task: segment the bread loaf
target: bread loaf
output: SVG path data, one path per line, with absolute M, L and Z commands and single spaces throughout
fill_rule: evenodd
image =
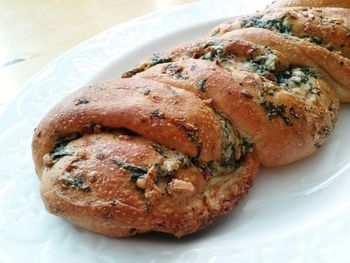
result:
M 249 190 L 257 173 L 259 165 L 267 167 L 281 166 L 307 157 L 316 151 L 328 140 L 337 119 L 340 101 L 350 102 L 350 12 L 348 1 L 315 1 L 292 0 L 276 2 L 263 11 L 252 15 L 233 18 L 214 28 L 206 38 L 182 45 L 156 54 L 116 79 L 81 88 L 61 101 L 44 117 L 35 130 L 32 146 L 36 172 L 41 182 L 41 195 L 48 211 L 86 229 L 113 237 L 123 237 L 153 231 L 165 232 L 179 237 L 198 231 L 212 222 L 218 216 L 229 212 Z

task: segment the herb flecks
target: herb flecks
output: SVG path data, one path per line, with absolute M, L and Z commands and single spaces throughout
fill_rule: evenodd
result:
M 91 101 L 87 98 L 78 98 L 80 99 L 76 100 L 74 105 L 77 106 L 83 104 L 87 104 Z
M 219 61 L 221 62 L 226 61 L 233 58 L 235 56 L 232 54 L 226 54 L 226 51 L 224 46 L 213 41 L 209 41 L 202 47 L 205 49 L 204 52 L 199 58 L 203 60 L 215 61 Z
M 66 186 L 68 186 L 76 190 L 89 191 L 90 191 L 90 186 L 85 183 L 84 181 L 83 174 L 80 173 L 74 177 L 69 173 L 63 173 L 60 178 Z
M 315 143 L 314 146 L 316 149 L 319 149 L 323 146 L 319 143 Z
M 60 207 L 57 206 L 55 209 L 55 213 L 58 215 L 62 214 L 64 211 L 64 209 Z
M 151 147 L 162 156 L 165 157 L 166 157 L 166 155 L 164 147 L 158 144 L 150 144 Z
M 289 110 L 290 113 L 294 118 L 299 119 L 300 119 L 300 116 L 298 115 L 293 107 L 292 106 Z
M 61 144 L 57 146 L 56 147 L 53 151 L 52 151 L 50 155 L 53 162 L 55 162 L 57 161 L 61 158 L 65 156 L 72 156 L 73 154 L 72 152 L 67 149 L 66 148 L 66 144 Z
M 270 72 L 276 72 L 280 64 L 280 61 L 278 55 L 273 51 L 269 48 L 266 51 L 259 55 L 246 61 L 245 66 L 248 70 L 252 70 L 258 74 L 266 77 L 270 79 L 271 77 L 274 81 L 274 78 Z
M 288 24 L 286 17 L 273 19 L 263 19 L 260 17 L 255 16 L 251 17 L 245 18 L 241 20 L 241 25 L 243 28 L 252 27 L 268 29 L 272 29 L 277 31 L 281 33 L 290 33 L 292 30 L 292 26 Z
M 188 138 L 192 141 L 190 142 L 197 142 L 198 140 L 198 135 L 196 133 L 192 131 L 188 131 L 187 134 Z
M 220 116 L 220 127 L 222 135 L 222 150 L 221 154 L 220 167 L 222 171 L 222 168 L 225 172 L 229 172 L 233 171 L 236 167 L 238 163 L 237 161 L 239 160 L 240 156 L 240 151 L 237 151 L 239 144 L 239 140 L 238 135 L 234 129 L 233 131 L 232 125 L 228 119 L 221 115 Z
M 165 63 L 172 62 L 172 58 L 166 56 L 162 56 L 158 53 L 154 54 L 153 55 L 150 59 L 150 66 L 156 66 L 154 65 Z
M 269 119 L 271 120 L 275 117 L 281 117 L 286 125 L 288 126 L 292 126 L 292 122 L 291 119 L 285 116 L 286 111 L 286 106 L 283 104 L 273 104 L 273 102 L 263 100 L 265 101 L 260 102 L 260 104 L 264 109 L 267 114 Z
M 338 50 L 330 43 L 324 43 L 323 39 L 319 37 L 311 35 L 305 35 L 305 32 L 301 33 L 297 32 L 297 30 L 293 33 L 293 25 L 289 22 L 289 18 L 294 18 L 290 14 L 279 18 L 269 19 L 264 19 L 258 16 L 246 17 L 241 20 L 241 27 L 244 28 L 253 27 L 258 28 L 262 28 L 276 31 L 282 34 L 285 38 L 295 37 L 295 39 L 302 39 L 319 46 L 327 49 L 332 52 L 342 55 L 342 51 Z M 341 45 L 340 48 L 344 48 Z
M 202 150 L 202 142 L 200 142 L 198 132 L 198 128 L 196 124 L 190 123 L 183 119 L 178 119 L 177 122 L 177 126 L 183 128 L 184 131 L 187 136 L 188 139 L 196 145 L 197 153 L 196 152 L 196 157 L 197 159 L 200 155 Z
M 151 90 L 148 88 L 144 88 L 143 90 L 143 94 L 146 96 L 150 94 Z
M 114 201 L 113 199 L 110 203 L 110 205 L 114 207 L 115 206 L 117 205 L 118 201 L 114 199 Z
M 329 136 L 331 132 L 332 131 L 328 128 L 325 128 L 325 127 L 321 129 L 320 133 L 323 138 L 324 136 L 324 138 Z
M 174 63 L 171 63 L 163 67 L 162 72 L 164 75 L 165 73 L 175 78 L 179 79 L 184 80 L 188 79 L 188 76 L 186 72 L 185 72 L 183 67 L 178 65 Z
M 221 145 L 221 155 L 219 160 L 213 160 L 209 161 L 204 165 L 199 163 L 196 159 L 191 161 L 203 172 L 206 171 L 210 172 L 211 176 L 216 176 L 230 173 L 236 169 L 239 165 L 244 153 L 240 144 L 240 139 L 237 131 L 232 128 L 232 125 L 229 120 L 222 115 L 218 113 L 220 124 L 221 136 L 222 140 Z M 250 146 L 246 142 L 247 151 Z
M 304 38 L 302 38 L 308 41 L 317 45 L 321 45 L 323 41 L 322 39 L 314 36 L 309 36 Z
M 207 91 L 206 86 L 206 84 L 208 80 L 207 78 L 205 79 L 203 79 L 199 81 L 198 88 L 202 93 L 203 91 L 203 93 Z
M 252 152 L 254 147 L 254 143 L 250 142 L 247 138 L 243 137 L 242 136 L 240 143 L 240 144 L 243 154 L 248 152 Z
M 321 90 L 313 85 L 311 82 L 311 79 L 317 79 L 318 77 L 314 69 L 308 68 L 293 67 L 285 71 L 279 72 L 276 75 L 277 84 L 284 90 L 288 91 L 293 93 L 294 89 L 303 87 L 311 94 L 318 95 L 318 97 L 321 93 Z
M 129 171 L 130 179 L 133 181 L 137 181 L 138 178 L 143 176 L 148 173 L 148 169 L 144 167 L 137 166 L 133 164 L 124 162 L 122 160 L 113 158 L 114 159 L 111 159 L 112 162 L 121 168 L 125 169 L 125 170 Z
M 72 133 L 63 137 L 58 138 L 53 151 L 51 152 L 50 153 L 50 157 L 53 162 L 54 163 L 58 161 L 61 158 L 65 156 L 72 156 L 73 154 L 74 153 L 70 150 L 72 149 L 67 149 L 66 147 L 69 142 L 82 136 L 81 135 L 81 134 L 76 133 Z
M 151 117 L 157 118 L 160 119 L 164 119 L 165 117 L 164 113 L 162 112 L 158 109 L 155 110 L 151 112 L 150 113 Z

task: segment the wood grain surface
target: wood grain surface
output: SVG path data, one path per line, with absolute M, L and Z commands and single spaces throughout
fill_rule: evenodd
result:
M 152 12 L 166 9 L 172 6 L 196 1 L 194 0 L 79 0 L 10 0 L 0 0 L 0 113 L 4 110 L 5 106 L 20 90 L 23 85 L 34 74 L 56 57 L 86 39 L 100 32 L 133 18 Z

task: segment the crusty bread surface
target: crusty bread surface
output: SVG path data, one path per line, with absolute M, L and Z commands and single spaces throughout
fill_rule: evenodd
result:
M 308 157 L 326 143 L 334 128 L 338 116 L 340 102 L 350 102 L 350 1 L 331 0 L 281 0 L 270 5 L 264 10 L 251 15 L 232 18 L 212 29 L 207 37 L 155 54 L 118 78 L 83 87 L 69 95 L 51 109 L 38 125 L 33 136 L 32 149 L 36 172 L 41 182 L 41 195 L 47 210 L 83 228 L 112 237 L 124 237 L 156 230 L 179 237 L 198 231 L 213 222 L 215 218 L 228 212 L 244 197 L 252 185 L 260 165 L 270 167 L 285 165 Z

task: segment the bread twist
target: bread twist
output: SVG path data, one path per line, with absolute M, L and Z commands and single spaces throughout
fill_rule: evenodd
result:
M 206 39 L 186 44 L 155 55 L 135 68 L 123 74 L 123 78 L 104 82 L 82 88 L 67 97 L 53 108 L 40 123 L 34 133 L 32 148 L 36 171 L 41 181 L 41 194 L 48 211 L 61 216 L 86 229 L 114 237 L 128 236 L 149 231 L 158 231 L 172 234 L 178 237 L 197 231 L 212 222 L 214 218 L 231 210 L 251 186 L 260 164 L 271 167 L 287 164 L 309 156 L 325 143 L 333 129 L 339 110 L 339 101 L 350 102 L 350 28 L 347 28 L 350 11 L 347 1 L 312 1 L 317 8 L 306 6 L 310 1 L 297 0 L 276 2 L 263 12 L 248 16 L 233 18 L 214 29 Z

